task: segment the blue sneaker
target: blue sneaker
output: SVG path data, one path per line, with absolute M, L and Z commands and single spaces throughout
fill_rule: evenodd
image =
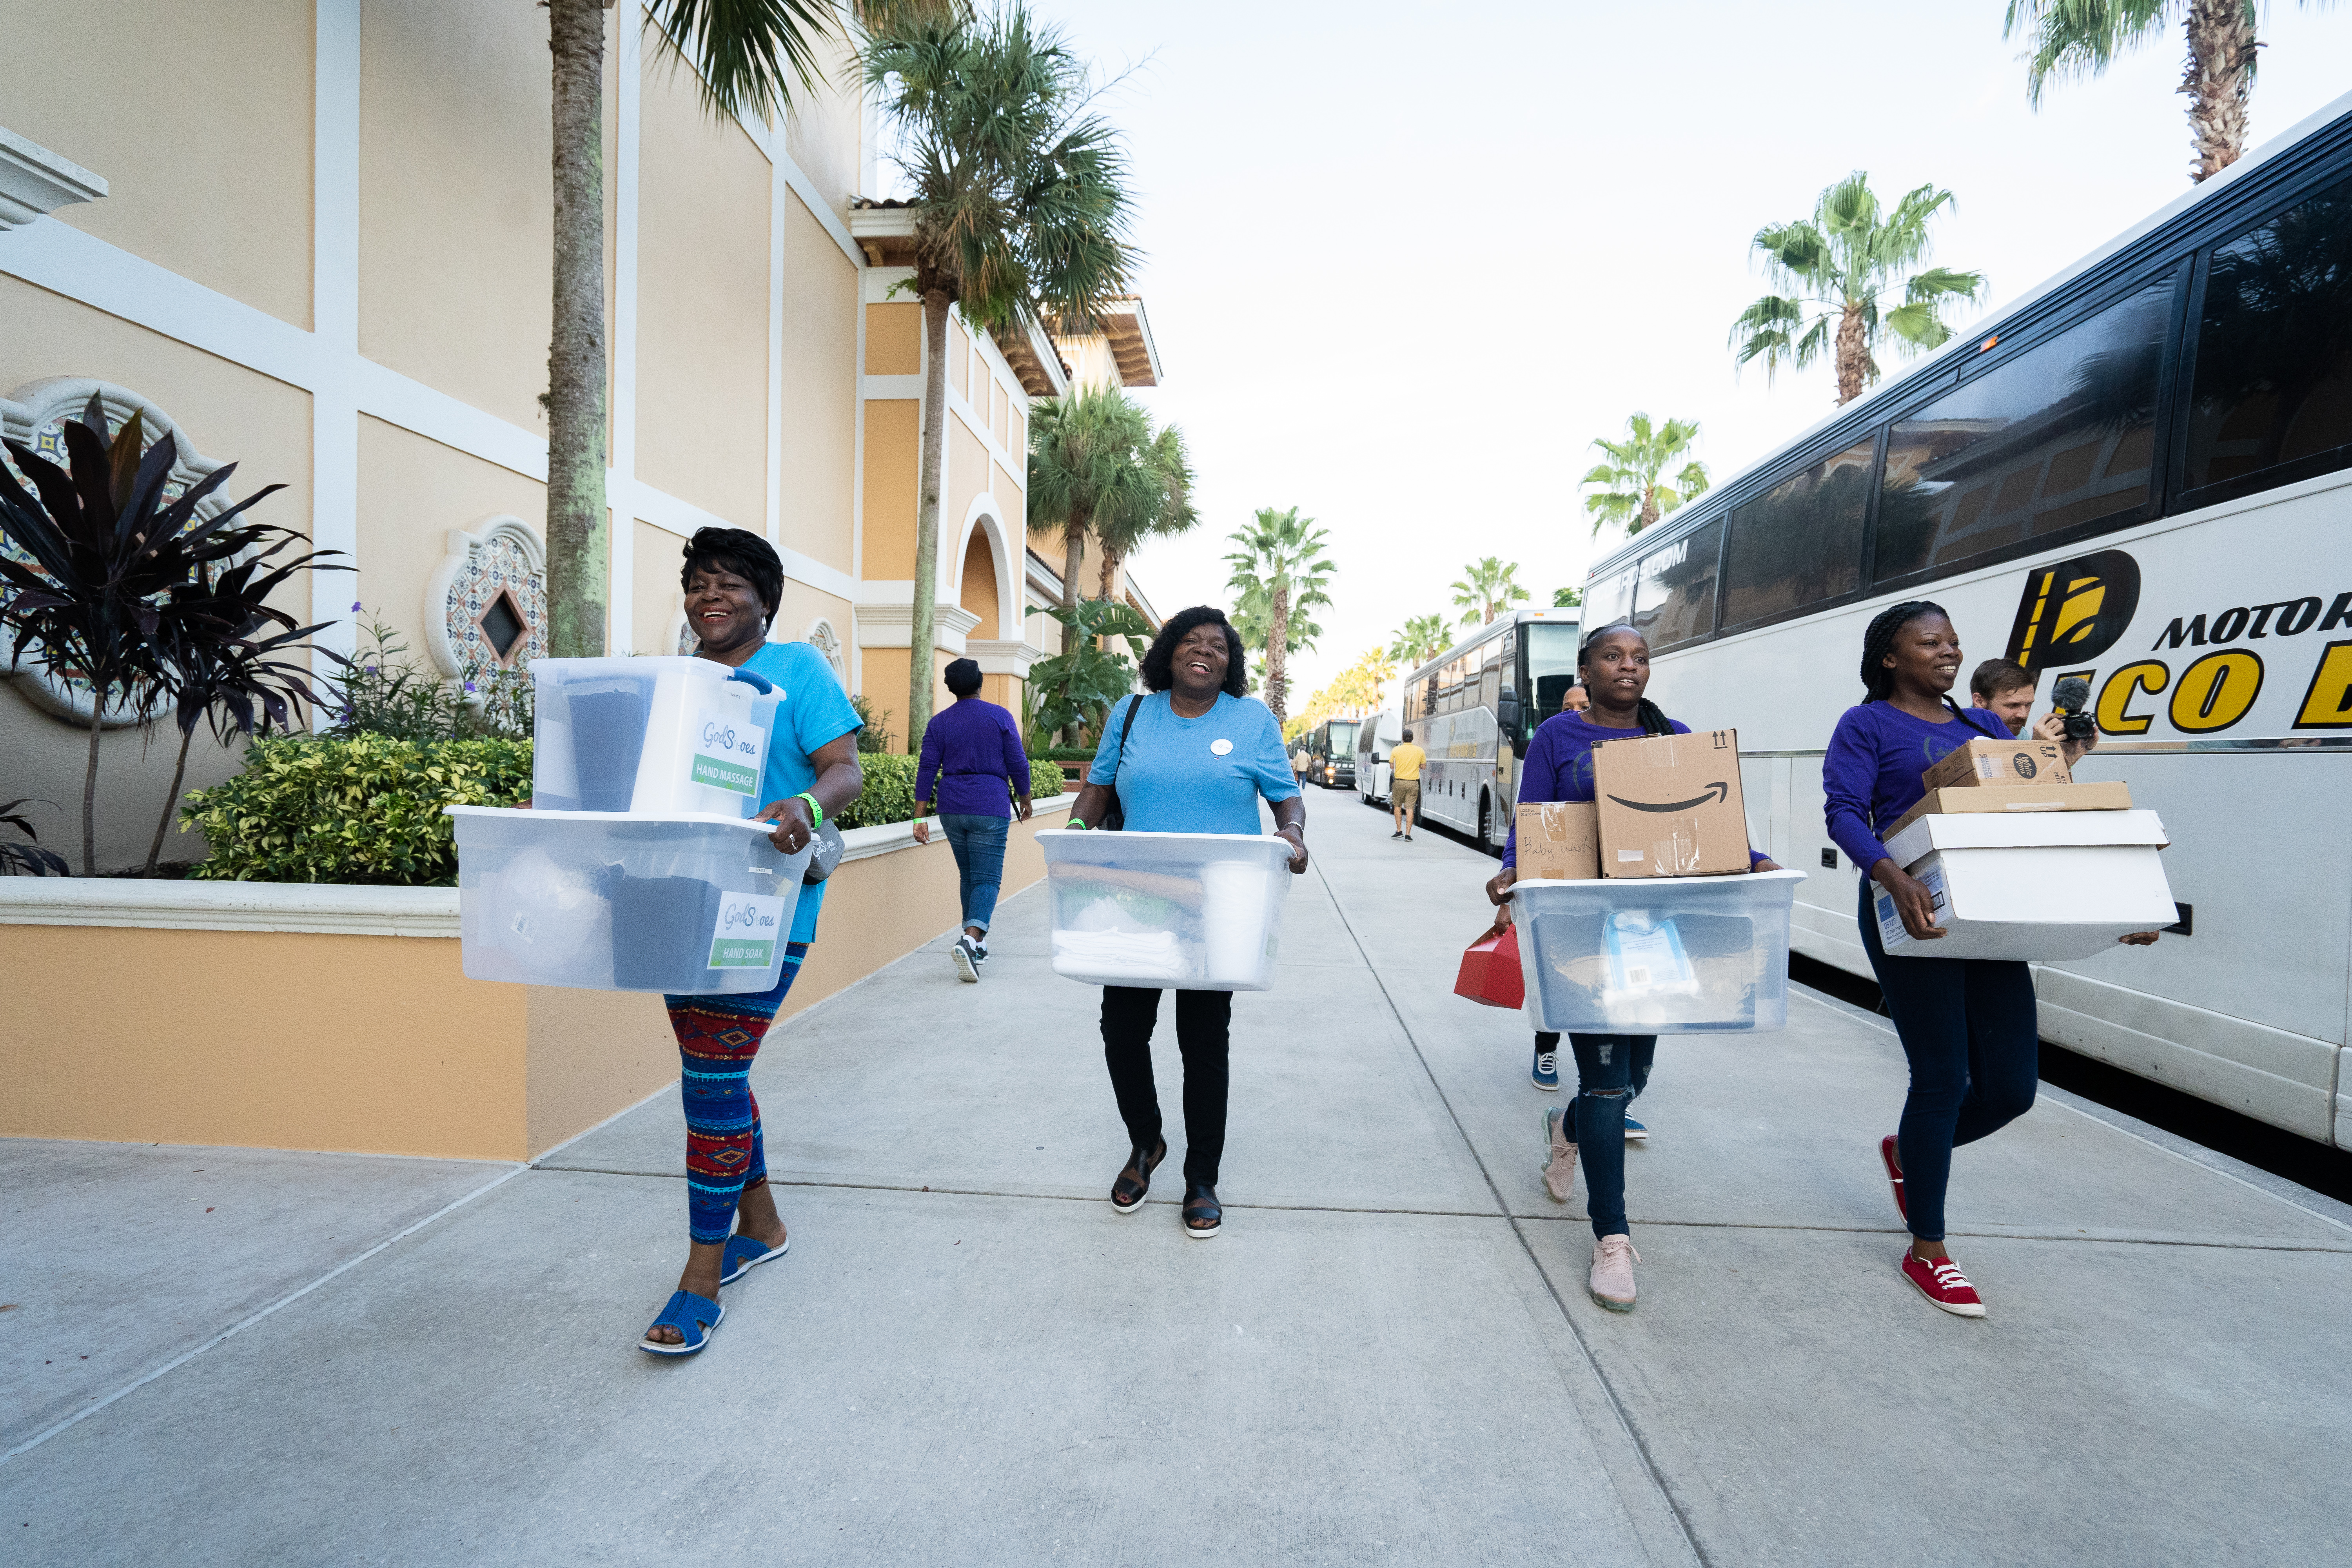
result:
M 1628 1115 L 1624 1120 L 1624 1136 L 1627 1142 L 1646 1142 L 1649 1136 L 1648 1131 L 1643 1124 Z
M 1531 1080 L 1535 1087 L 1548 1092 L 1556 1092 L 1560 1085 L 1557 1067 L 1557 1053 L 1538 1048 L 1535 1053 L 1531 1073 Z

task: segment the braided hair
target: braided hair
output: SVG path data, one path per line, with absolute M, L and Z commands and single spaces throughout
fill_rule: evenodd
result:
M 1627 622 L 1618 621 L 1597 628 L 1586 635 L 1580 645 L 1578 665 L 1580 685 L 1591 648 L 1605 636 L 1621 631 L 1631 632 L 1646 645 L 1646 639 L 1638 628 Z M 1638 700 L 1637 713 L 1643 729 L 1649 735 L 1666 735 L 1674 732 L 1670 722 L 1661 709 L 1645 696 Z M 1592 688 L 1586 684 L 1588 694 Z
M 1873 618 L 1865 633 L 1859 672 L 1865 689 L 1864 704 L 1887 700 L 1893 696 L 1895 673 L 1884 664 L 1902 629 L 1912 622 L 1930 615 L 1950 617 L 1941 605 L 1931 601 L 1916 600 L 1896 603 Z M 1942 700 L 1957 715 L 1960 710 L 1948 693 Z

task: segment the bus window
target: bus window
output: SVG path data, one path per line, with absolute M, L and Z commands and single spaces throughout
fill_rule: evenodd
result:
M 1874 441 L 1866 441 L 1815 463 L 1732 513 L 1725 572 L 1723 626 L 1727 631 L 1775 617 L 1854 591 L 1859 585 L 1859 563 L 1868 490 L 1874 477 Z
M 2190 489 L 2241 480 L 2276 468 L 2266 482 L 2276 485 L 2346 465 L 2352 444 L 2352 183 L 2347 181 L 2215 249 L 2204 291 L 2195 363 L 2184 487 Z M 2260 487 L 2240 483 L 2237 493 Z
M 1631 563 L 1609 578 L 1593 583 L 1586 599 L 1581 617 L 1583 626 L 1593 628 L 1625 623 L 1631 617 L 1637 568 Z
M 1527 689 L 1533 694 L 1527 718 L 1529 731 L 1561 710 L 1567 689 L 1575 684 L 1580 628 L 1570 624 L 1531 623 L 1525 626 Z
M 1714 629 L 1717 563 L 1722 524 L 1718 518 L 1705 524 L 1675 542 L 1642 559 L 1631 620 L 1655 651 L 1708 636 Z
M 1876 531 L 1875 578 L 1883 582 L 1933 567 L 1954 566 L 1985 553 L 2105 519 L 2123 520 L 2150 500 L 2157 381 L 2174 285 L 2168 276 L 1896 422 L 1890 434 Z

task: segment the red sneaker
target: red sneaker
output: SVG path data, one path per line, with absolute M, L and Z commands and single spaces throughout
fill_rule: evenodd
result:
M 1900 1262 L 1903 1275 L 1935 1306 L 1953 1315 L 1981 1319 L 1987 1312 L 1980 1298 L 1960 1269 L 1948 1259 L 1921 1259 L 1906 1248 Z
M 1907 1205 L 1905 1190 L 1905 1181 L 1900 1165 L 1897 1138 L 1892 1134 L 1882 1139 L 1880 1146 L 1883 1161 L 1892 1185 L 1894 1200 L 1899 1215 L 1907 1223 Z

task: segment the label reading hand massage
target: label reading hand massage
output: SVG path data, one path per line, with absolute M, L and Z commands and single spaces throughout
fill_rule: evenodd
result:
M 698 714 L 689 766 L 689 782 L 747 796 L 756 794 L 761 772 L 761 732 L 747 717 L 708 708 Z

